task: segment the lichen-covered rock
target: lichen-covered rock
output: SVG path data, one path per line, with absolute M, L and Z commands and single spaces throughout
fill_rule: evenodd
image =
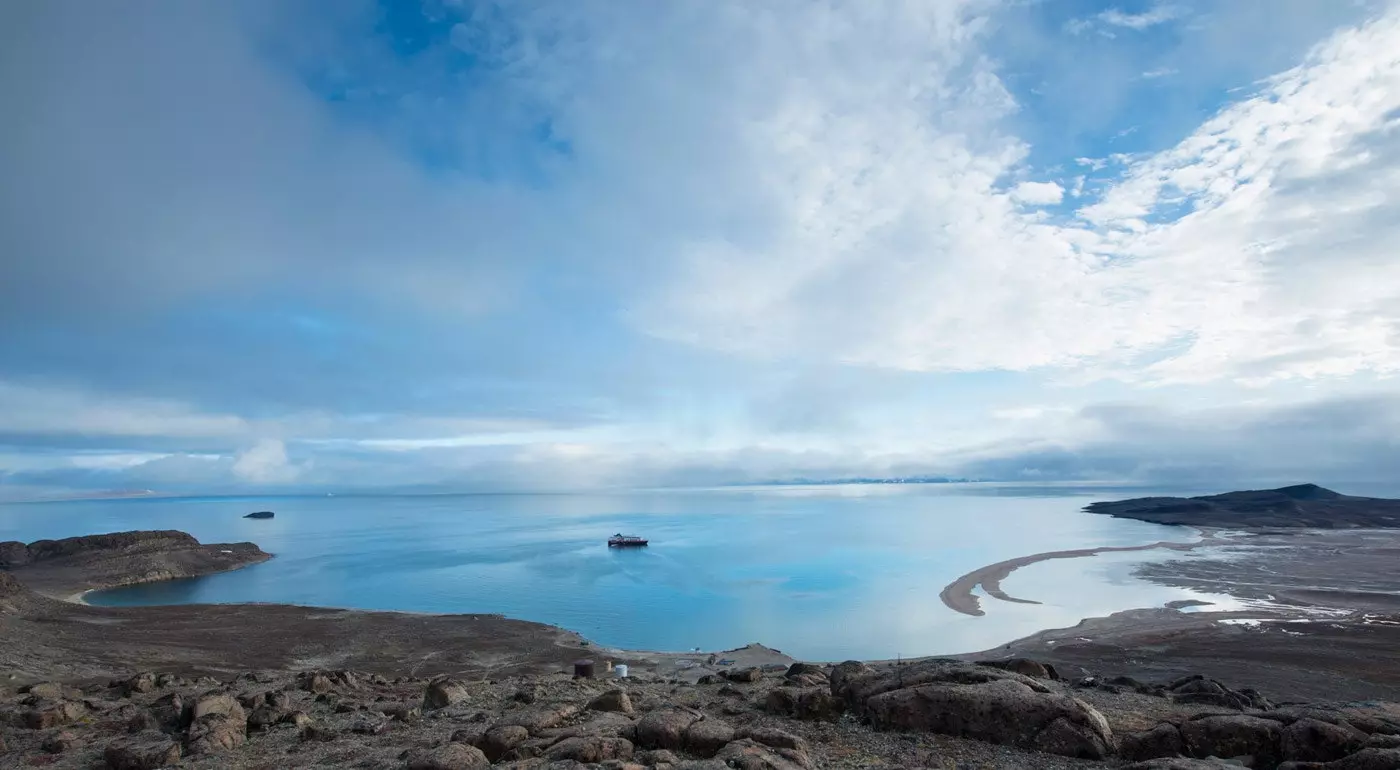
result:
M 213 713 L 198 719 L 191 724 L 186 742 L 188 751 L 192 755 L 201 755 L 222 753 L 240 747 L 246 740 L 246 720 L 241 713 L 241 706 L 237 714 Z
M 776 749 L 749 739 L 740 739 L 727 744 L 713 759 L 739 770 L 804 770 L 811 767 L 811 761 L 803 752 L 787 749 Z
M 196 722 L 207 716 L 219 715 L 234 718 L 241 722 L 246 720 L 246 714 L 243 708 L 232 695 L 225 693 L 208 695 L 198 698 L 194 703 L 190 712 L 190 719 Z
M 984 661 L 979 661 L 978 665 L 986 666 L 1017 673 L 1039 679 L 1054 680 L 1061 679 L 1052 665 L 1024 658 L 1011 658 L 1006 660 Z
M 748 667 L 741 669 L 725 672 L 724 677 L 732 682 L 750 683 L 760 681 L 763 675 L 762 670 L 757 667 Z
M 128 696 L 132 694 L 152 692 L 157 689 L 157 679 L 155 674 L 151 672 L 141 672 L 126 680 L 123 687 L 124 691 Z
M 256 731 L 266 730 L 273 725 L 280 723 L 287 714 L 286 710 L 267 705 L 261 705 L 254 709 L 247 718 L 247 726 L 249 730 Z
M 624 689 L 614 689 L 603 693 L 589 701 L 587 708 L 592 710 L 630 714 L 635 711 L 629 695 Z
M 189 721 L 189 707 L 179 693 L 170 693 L 156 700 L 150 707 L 150 712 L 163 728 L 169 730 L 182 729 Z
M 406 766 L 410 770 L 482 770 L 490 766 L 488 759 L 478 748 L 461 743 L 449 742 L 437 747 L 410 752 Z
M 1050 688 L 1042 681 L 1014 672 L 948 659 L 931 659 L 912 664 L 875 669 L 843 663 L 832 675 L 832 692 L 846 702 L 849 709 L 862 716 L 871 700 L 881 694 L 922 685 L 938 684 L 955 685 L 978 685 L 1009 680 L 1038 693 L 1051 693 Z
M 39 682 L 21 688 L 20 692 L 37 699 L 58 700 L 65 698 L 67 694 L 64 687 L 60 683 L 52 682 Z
M 290 724 L 297 728 L 303 728 L 311 724 L 313 720 L 308 714 L 303 711 L 298 710 L 285 713 L 279 721 L 283 724 Z
M 469 699 L 469 692 L 463 684 L 449 678 L 439 678 L 430 681 L 425 690 L 423 702 L 423 710 L 441 709 Z
M 973 684 L 926 684 L 883 692 L 865 701 L 866 711 L 876 728 L 923 731 L 959 736 L 1084 758 L 1101 759 L 1113 752 L 1114 744 L 1112 732 L 1104 718 L 1090 706 L 1069 696 L 1039 692 L 1018 681 L 1004 680 Z
M 1330 762 L 1325 765 L 1326 770 L 1397 770 L 1400 766 L 1400 749 L 1366 748 L 1341 759 Z
M 1247 715 L 1210 715 L 1184 722 L 1179 729 L 1187 754 L 1196 758 L 1217 757 L 1254 756 L 1256 766 L 1275 767 L 1280 761 L 1281 727 L 1275 721 Z
M 41 745 L 42 750 L 51 754 L 58 754 L 67 752 L 81 745 L 81 741 L 77 735 L 70 731 L 61 731 L 45 738 Z
M 48 729 L 72 723 L 86 714 L 87 710 L 83 704 L 68 700 L 37 699 L 22 716 L 23 725 L 31 729 Z
M 685 732 L 699 717 L 695 712 L 679 708 L 668 708 L 648 713 L 639 720 L 636 726 L 636 744 L 643 748 L 677 750 L 683 749 Z
M 705 718 L 691 723 L 686 730 L 684 736 L 685 750 L 694 755 L 704 758 L 712 757 L 722 748 L 734 738 L 735 732 L 733 727 L 722 720 L 711 718 Z
M 545 757 L 553 761 L 571 760 L 585 764 L 598 763 L 610 760 L 624 760 L 632 758 L 634 747 L 631 742 L 622 738 L 615 738 L 594 736 L 569 738 L 555 743 L 545 751 Z
M 1283 728 L 1280 743 L 1283 759 L 1304 762 L 1328 762 L 1350 755 L 1363 747 L 1367 735 L 1348 725 L 1334 724 L 1304 717 Z
M 1162 723 L 1149 730 L 1119 736 L 1119 754 L 1123 759 L 1131 761 L 1144 761 L 1149 759 L 1175 757 L 1184 754 L 1185 747 L 1177 727 L 1169 723 Z
M 529 732 L 524 726 L 508 724 L 502 724 L 493 727 L 486 731 L 477 745 L 491 762 L 495 762 L 502 758 L 506 753 L 528 740 L 530 736 Z
M 144 734 L 114 741 L 105 748 L 103 756 L 107 768 L 111 770 L 154 770 L 174 765 L 181 760 L 181 749 L 178 743 L 164 736 L 156 734 Z
M 575 704 L 565 703 L 533 707 L 506 714 L 499 722 L 503 725 L 515 725 L 523 727 L 532 734 L 536 734 L 543 730 L 556 727 L 577 715 L 581 709 Z

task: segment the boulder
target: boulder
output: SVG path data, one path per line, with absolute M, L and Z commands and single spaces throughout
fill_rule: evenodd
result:
M 135 693 L 147 693 L 152 692 L 157 689 L 157 679 L 154 673 L 148 672 L 143 672 L 137 674 L 126 680 L 123 686 L 123 690 L 128 696 Z
M 509 724 L 501 724 L 488 729 L 476 744 L 491 762 L 496 762 L 508 752 L 526 741 L 530 736 L 530 732 L 524 726 Z
M 470 694 L 463 684 L 449 678 L 440 678 L 430 681 L 425 690 L 423 704 L 423 711 L 440 709 L 467 700 Z
M 1041 681 L 1018 673 L 949 659 L 932 659 L 918 663 L 875 670 L 860 664 L 842 663 L 832 675 L 832 692 L 844 701 L 850 710 L 863 715 L 871 698 L 880 694 L 927 684 L 949 684 L 974 685 L 1011 680 L 1039 693 L 1050 693 L 1050 688 Z
M 248 730 L 259 731 L 265 730 L 275 724 L 281 723 L 287 714 L 286 710 L 267 705 L 262 705 L 254 709 L 247 719 Z
M 650 749 L 680 750 L 684 747 L 686 730 L 699 718 L 693 711 L 673 707 L 648 713 L 639 720 L 636 726 L 636 742 L 639 747 Z
M 1327 762 L 1342 758 L 1363 748 L 1367 735 L 1349 725 L 1332 724 L 1311 718 L 1303 718 L 1283 728 L 1280 743 L 1283 759 L 1304 762 Z
M 1281 727 L 1275 721 L 1247 715 L 1206 715 L 1188 721 L 1181 725 L 1179 730 L 1188 755 L 1199 758 L 1212 757 L 1232 757 L 1248 755 L 1255 757 L 1255 767 L 1273 768 L 1280 762 Z
M 19 692 L 30 696 L 37 699 L 60 700 L 65 698 L 67 694 L 64 687 L 60 684 L 55 682 L 40 682 L 20 688 Z
M 740 770 L 804 770 L 811 767 L 810 759 L 800 752 L 786 749 L 775 749 L 748 739 L 740 739 L 728 744 L 716 754 L 714 759 L 730 767 Z
M 179 693 L 170 693 L 158 699 L 151 705 L 150 710 L 153 717 L 159 722 L 163 729 L 172 730 L 183 728 L 189 721 L 189 707 Z
M 795 662 L 788 667 L 783 677 L 790 679 L 807 675 L 819 675 L 825 678 L 826 674 L 824 667 L 815 664 L 800 662 Z
M 587 708 L 592 710 L 630 714 L 634 712 L 633 705 L 627 691 L 619 689 L 614 689 L 603 693 L 589 701 Z
M 154 770 L 177 764 L 181 758 L 181 749 L 178 743 L 164 736 L 156 734 L 144 734 L 114 741 L 105 748 L 103 756 L 107 768 L 111 770 Z
M 609 760 L 626 760 L 632 757 L 634 748 L 631 742 L 623 738 L 615 738 L 594 736 L 569 738 L 555 743 L 545 751 L 545 757 L 553 761 L 571 760 L 586 764 L 597 763 Z
M 386 719 L 373 717 L 366 717 L 355 722 L 349 730 L 353 733 L 363 735 L 382 735 L 386 733 L 390 730 L 390 721 Z
M 578 714 L 581 708 L 574 704 L 555 704 L 534 707 L 506 714 L 498 723 L 504 725 L 518 725 L 528 730 L 531 734 L 535 734 L 542 730 L 556 727 Z
M 449 742 L 437 747 L 410 752 L 406 766 L 409 770 L 483 770 L 491 765 L 481 750 L 463 743 Z
M 313 673 L 302 677 L 302 689 L 317 694 L 329 693 L 335 686 L 329 677 L 322 673 Z
M 638 753 L 633 756 L 635 760 L 645 765 L 657 765 L 668 764 L 672 765 L 680 763 L 681 759 L 674 753 L 668 750 L 651 750 Z
M 686 729 L 684 735 L 684 747 L 687 752 L 703 758 L 713 757 L 716 753 L 734 738 L 735 732 L 733 727 L 722 720 L 711 718 L 703 718 L 690 724 Z
M 724 673 L 725 678 L 732 682 L 750 683 L 759 681 L 763 678 L 763 673 L 761 669 L 757 667 L 748 667 L 746 668 L 730 671 Z
M 298 710 L 288 712 L 283 715 L 280 721 L 283 724 L 290 724 L 300 729 L 309 726 L 313 721 L 311 717 L 303 711 Z
M 741 729 L 735 736 L 740 739 L 747 739 L 773 748 L 807 752 L 809 747 L 804 739 L 789 732 L 774 728 L 757 728 L 748 727 Z
M 1364 744 L 1363 748 L 1400 748 L 1400 735 L 1395 735 L 1381 734 L 1377 733 L 1367 737 Z
M 22 721 L 25 727 L 32 729 L 48 729 L 72 723 L 86 714 L 87 709 L 83 704 L 68 700 L 37 699 L 22 716 Z
M 478 724 L 455 730 L 450 736 L 449 741 L 463 743 L 475 746 L 479 746 L 486 732 L 486 726 Z
M 1330 762 L 1325 765 L 1326 770 L 1395 770 L 1400 767 L 1400 749 L 1366 748 L 1344 758 Z
M 1237 762 L 1217 759 L 1179 758 L 1161 758 L 1140 762 L 1125 766 L 1122 770 L 1228 770 L 1245 766 Z
M 881 692 L 865 701 L 865 709 L 873 725 L 881 729 L 912 730 L 954 735 L 1088 759 L 1103 759 L 1114 749 L 1113 735 L 1105 719 L 1088 704 L 1068 696 L 1039 692 L 1018 681 L 1001 680 L 972 684 L 926 684 Z
M 238 714 L 213 713 L 197 719 L 191 724 L 187 738 L 187 751 L 192 755 L 218 754 L 241 746 L 246 740 L 246 721 L 239 706 Z
M 41 744 L 41 749 L 46 752 L 52 754 L 57 754 L 64 753 L 80 745 L 81 742 L 77 735 L 69 731 L 62 731 L 47 737 Z
M 241 722 L 247 719 L 244 709 L 232 695 L 226 693 L 201 696 L 195 701 L 190 712 L 190 719 L 196 722 L 205 717 L 214 715 L 227 716 Z
M 1017 673 L 1039 679 L 1054 680 L 1061 679 L 1052 665 L 1039 662 L 1024 658 L 1011 658 L 1006 660 L 984 661 L 979 661 L 978 665 L 986 666 Z
M 1162 723 L 1149 730 L 1122 735 L 1119 740 L 1119 755 L 1126 761 L 1144 761 L 1150 759 L 1176 757 L 1182 755 L 1186 749 L 1176 725 L 1168 723 Z

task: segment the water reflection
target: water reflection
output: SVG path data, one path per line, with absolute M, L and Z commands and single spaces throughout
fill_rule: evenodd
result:
M 136 587 L 89 595 L 94 603 L 131 604 L 256 601 L 431 612 L 493 612 L 570 627 L 604 644 L 640 649 L 724 649 L 759 640 L 804 658 L 893 657 L 986 649 L 1047 627 L 1071 626 L 1083 617 L 1196 597 L 1187 590 L 1157 587 L 1132 577 L 1131 565 L 1148 558 L 1181 558 L 1181 554 L 1127 553 L 1039 563 L 1013 573 L 1003 584 L 1008 593 L 1042 602 L 1027 606 L 985 599 L 986 617 L 956 615 L 939 603 L 938 592 L 955 577 L 991 562 L 1042 551 L 1194 539 L 1190 531 L 1081 513 L 1079 508 L 1098 497 L 1085 491 L 893 486 L 654 491 L 603 495 L 522 495 L 91 501 L 0 507 L 0 538 L 29 540 L 126 529 L 183 528 L 206 542 L 253 540 L 278 556 L 269 563 L 209 578 Z M 606 537 L 620 531 L 648 536 L 649 548 L 608 549 Z M 240 518 L 254 508 L 276 510 L 273 521 Z

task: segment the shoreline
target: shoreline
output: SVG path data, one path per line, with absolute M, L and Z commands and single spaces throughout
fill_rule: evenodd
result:
M 1194 542 L 1162 541 L 1134 546 L 1104 546 L 1037 553 L 1008 559 L 975 569 L 950 582 L 939 594 L 940 601 L 951 610 L 973 617 L 985 616 L 980 600 L 973 592 L 979 586 L 991 597 L 1005 602 L 1027 604 L 1042 604 L 1040 601 L 1012 597 L 1001 588 L 1001 582 L 1018 569 L 1048 560 L 1092 557 L 1102 553 L 1130 552 L 1163 549 L 1178 551 L 1187 551 L 1222 543 L 1216 529 L 1194 528 L 1200 538 Z
M 241 602 L 206 604 L 140 605 L 95 605 L 85 599 L 93 592 L 179 580 L 186 580 L 245 569 L 271 560 L 276 554 L 267 554 L 266 558 L 197 574 L 88 587 L 78 591 L 34 589 L 39 594 L 66 604 L 103 610 L 126 609 L 140 610 L 158 607 L 259 607 L 313 611 L 433 618 L 474 618 L 489 615 L 513 622 L 529 624 L 576 641 L 579 649 L 621 658 L 644 657 L 679 660 L 724 656 L 756 648 L 772 653 L 770 663 L 795 659 L 758 641 L 729 649 L 673 651 L 625 648 L 602 644 L 566 627 L 554 623 L 512 617 L 503 613 L 452 613 L 389 609 L 370 609 L 317 604 L 305 605 L 280 602 Z M 994 598 L 1014 603 L 1037 604 L 1042 602 L 1008 596 L 1000 587 L 1000 582 L 1019 568 L 1051 559 L 1091 557 L 1100 553 L 1165 549 L 1184 551 L 1221 543 L 1218 533 L 1212 529 L 1191 527 L 1200 539 L 1194 542 L 1162 541 L 1135 546 L 1105 546 L 1030 554 L 983 566 L 958 578 L 942 590 L 940 598 L 951 610 L 974 616 L 983 616 L 978 598 L 970 591 L 979 585 Z M 1042 628 L 984 650 L 923 654 L 907 658 L 913 660 L 943 657 L 968 658 L 1025 645 L 1043 637 L 1126 612 L 1176 611 L 1173 601 L 1161 606 L 1128 608 L 1105 616 L 1082 617 L 1074 626 Z M 711 674 L 717 669 L 698 663 L 695 668 Z M 970 600 L 970 606 L 959 603 Z

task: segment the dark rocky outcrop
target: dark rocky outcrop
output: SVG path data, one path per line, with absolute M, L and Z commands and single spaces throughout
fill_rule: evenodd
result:
M 274 519 L 275 513 L 271 511 L 256 511 L 245 515 L 243 518 L 250 519 Z
M 1090 512 L 1163 524 L 1231 528 L 1299 527 L 1312 528 L 1400 528 L 1400 500 L 1343 495 L 1313 484 L 1302 484 L 1270 490 L 1242 491 L 1188 498 L 1152 497 L 1091 504 L 1084 509 Z
M 1097 759 L 1111 755 L 1115 746 L 1112 732 L 1104 717 L 1087 704 L 1070 696 L 1053 693 L 1036 679 L 1000 669 L 947 660 L 932 660 L 884 671 L 860 671 L 852 667 L 832 679 L 833 692 L 843 698 L 849 708 L 864 716 L 879 729 L 923 731 L 971 738 L 1070 756 Z
M 253 543 L 202 544 L 188 533 L 172 530 L 159 531 L 135 531 L 38 541 L 26 545 L 15 541 L 0 543 L 0 570 L 9 570 L 21 582 L 37 590 L 54 594 L 198 576 L 230 570 L 267 560 L 270 556 Z

